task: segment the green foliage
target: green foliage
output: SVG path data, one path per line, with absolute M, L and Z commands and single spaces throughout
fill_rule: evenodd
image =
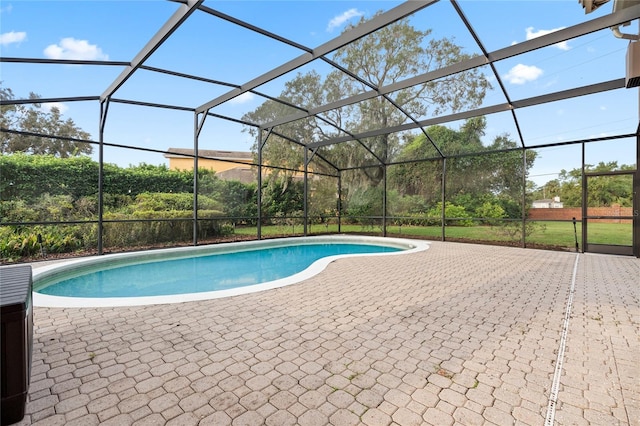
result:
M 9 155 L 0 155 L 0 168 L 2 172 L 0 179 L 0 195 L 3 200 L 22 199 L 33 201 L 44 194 L 57 195 L 69 195 L 75 199 L 97 195 L 99 164 L 87 157 L 60 158 L 50 155 L 28 155 L 19 153 Z M 193 191 L 193 171 L 169 170 L 164 164 L 159 166 L 143 164 L 126 168 L 121 168 L 112 164 L 104 164 L 104 193 L 112 197 L 125 195 L 130 196 L 148 192 L 184 193 Z M 218 193 L 220 189 L 220 181 L 212 171 L 203 170 L 199 172 L 199 193 Z
M 41 137 L 24 134 L 4 132 L 0 132 L 0 153 L 15 153 L 20 152 L 32 154 L 47 154 L 63 158 L 92 153 L 92 144 L 71 139 L 89 140 L 91 136 L 76 125 L 72 119 L 63 119 L 60 110 L 54 106 L 50 111 L 42 108 L 40 103 L 36 102 L 30 105 L 0 105 L 0 126 L 7 129 L 31 133 L 43 134 L 50 137 Z M 0 100 L 7 101 L 15 100 L 15 96 L 10 88 L 0 86 Z M 28 99 L 37 100 L 40 96 L 31 92 Z
M 0 253 L 3 261 L 15 261 L 22 257 L 32 256 L 38 253 L 40 249 L 38 243 L 36 234 L 30 233 L 22 233 L 19 228 L 9 227 L 0 227 Z
M 471 214 L 466 211 L 465 207 L 446 202 L 445 205 L 445 226 L 473 226 L 474 224 Z M 427 217 L 434 222 L 430 224 L 441 225 L 442 207 L 442 202 L 438 202 L 436 206 L 430 209 L 427 213 Z
M 189 193 L 142 193 L 137 195 L 133 205 L 134 211 L 153 211 L 157 212 L 164 211 L 193 211 L 193 194 Z M 220 203 L 207 196 L 198 195 L 198 210 L 220 210 Z
M 523 214 L 522 211 L 522 202 L 518 200 L 502 196 L 498 196 L 496 202 L 496 203 L 500 205 L 506 213 L 506 218 L 517 219 L 521 219 Z
M 495 219 L 501 219 L 507 217 L 505 210 L 499 205 L 488 202 L 484 202 L 480 207 L 476 208 L 476 217 L 484 219 L 482 223 L 493 225 L 501 222 Z
M 232 217 L 234 222 L 245 223 L 250 222 L 254 223 L 257 216 L 257 187 L 256 183 L 244 184 L 238 181 L 219 181 L 220 185 L 213 197 L 221 204 L 225 215 Z
M 609 176 L 588 177 L 588 196 L 587 205 L 593 207 L 610 206 L 614 204 L 618 204 L 623 207 L 632 207 L 632 175 L 611 175 Z M 576 168 L 571 170 L 561 170 L 558 178 L 550 181 L 533 192 L 532 196 L 536 199 L 550 198 L 559 196 L 565 207 L 580 207 L 582 203 L 582 169 Z M 618 165 L 617 161 L 600 162 L 596 165 L 585 164 L 585 172 L 590 173 L 604 173 L 614 171 L 631 171 L 635 169 L 635 165 Z
M 27 204 L 25 200 L 12 200 L 8 201 L 0 200 L 0 220 L 3 222 L 34 222 L 40 220 L 39 214 Z
M 78 220 L 88 220 L 93 213 L 95 206 L 90 198 L 82 198 L 74 201 L 72 197 L 68 195 L 57 195 L 43 194 L 31 204 L 27 204 L 26 200 L 16 200 L 0 201 L 0 210 L 3 222 L 54 222 Z
M 0 179 L 0 197 L 4 200 L 22 199 L 32 201 L 45 194 L 53 196 L 60 195 L 68 195 L 74 198 L 96 194 L 98 179 L 98 164 L 87 157 L 59 158 L 52 155 L 29 155 L 18 153 L 9 155 L 0 155 L 0 168 L 2 172 Z
M 279 212 L 271 219 L 271 223 L 277 227 L 279 235 L 295 234 L 296 230 L 296 226 L 300 226 L 299 230 L 302 230 L 302 226 L 304 225 L 304 213 L 301 211 L 290 212 L 290 216 L 285 216 L 283 213 Z
M 337 184 L 336 179 L 322 177 L 322 178 L 310 180 L 312 185 L 309 196 L 309 201 L 308 212 L 310 217 L 320 217 L 335 216 L 337 213 Z
M 523 233 L 522 222 L 518 221 L 506 221 L 497 227 L 498 231 L 509 240 L 514 241 L 522 241 Z M 526 220 L 524 228 L 524 237 L 527 238 L 535 233 L 544 233 L 546 229 L 546 224 L 537 222 L 527 221 Z
M 390 186 L 396 189 L 402 197 L 415 197 L 422 200 L 426 206 L 432 205 L 441 200 L 442 178 L 442 160 L 427 160 L 423 162 L 414 162 L 401 164 L 392 166 L 388 169 L 389 181 Z M 419 149 L 414 142 L 402 148 L 400 160 L 405 160 L 417 158 L 423 158 L 423 156 L 412 151 Z M 421 141 L 425 144 L 426 140 L 421 136 L 414 138 L 414 141 Z M 429 145 L 424 145 L 424 149 L 428 149 Z
M 360 224 L 364 228 L 372 228 L 375 222 L 374 217 L 380 217 L 383 213 L 383 189 L 379 187 L 370 187 L 365 189 L 358 189 L 352 194 L 346 207 L 346 214 L 348 222 Z
M 497 136 L 489 146 L 484 146 L 481 140 L 486 128 L 486 119 L 482 116 L 465 121 L 459 131 L 442 126 L 433 126 L 426 129 L 429 139 L 424 135 L 420 135 L 408 141 L 402 146 L 398 155 L 398 161 L 414 161 L 393 166 L 389 170 L 389 184 L 405 195 L 418 195 L 424 198 L 427 204 L 432 205 L 441 199 L 443 160 L 437 158 L 432 143 L 436 144 L 445 155 L 451 156 L 470 153 L 479 153 L 480 155 L 454 157 L 446 159 L 446 186 L 447 198 L 455 204 L 464 206 L 469 211 L 474 211 L 485 202 L 500 203 L 509 217 L 521 217 L 521 204 L 523 177 L 533 165 L 535 160 L 535 152 L 527 153 L 526 166 L 523 162 L 522 153 L 517 144 L 505 135 Z M 498 154 L 487 153 L 496 150 L 504 150 Z M 433 158 L 425 161 L 416 161 L 424 158 Z
M 395 206 L 390 209 L 394 215 L 409 215 L 424 214 L 428 209 L 428 205 L 425 199 L 418 195 L 407 195 L 403 196 L 399 196 L 393 204 Z
M 142 165 L 122 169 L 114 165 L 105 165 L 105 185 L 103 194 L 105 242 L 110 247 L 129 247 L 189 241 L 193 238 L 192 220 L 193 216 L 193 172 L 173 171 L 164 166 Z M 0 202 L 0 217 L 3 223 L 58 222 L 96 220 L 98 212 L 97 178 L 99 165 L 86 157 L 60 158 L 50 155 L 29 155 L 18 153 L 0 156 L 0 187 L 2 198 Z M 223 214 L 256 217 L 255 185 L 244 185 L 239 182 L 227 182 L 219 180 L 212 171 L 202 170 L 199 174 L 198 216 L 198 237 L 205 240 L 234 232 L 234 224 L 219 219 Z M 43 246 L 50 253 L 69 252 L 82 248 L 97 247 L 97 224 L 73 225 L 49 225 L 43 228 L 36 226 L 3 226 L 0 243 L 3 260 L 35 255 L 40 251 L 33 242 L 39 232 L 44 240 Z M 281 188 L 277 206 L 291 208 L 291 194 Z M 130 221 L 116 224 L 108 222 L 109 219 Z M 297 199 L 302 200 L 301 185 L 297 185 L 298 193 Z M 135 222 L 139 220 L 158 219 L 150 222 Z
M 111 164 L 105 165 L 104 184 L 104 192 L 112 194 L 124 194 L 135 195 L 147 192 L 175 192 L 177 193 L 193 191 L 193 171 L 170 170 L 164 165 L 153 165 L 143 164 L 126 168 L 121 168 Z
M 45 226 L 39 225 L 34 227 L 14 226 L 0 226 L 0 254 L 3 262 L 15 261 L 25 257 L 31 257 L 51 253 L 67 253 L 96 246 L 96 226 L 87 224 L 63 226 L 65 225 Z M 37 240 L 39 235 L 43 244 Z
M 307 109 L 333 102 L 371 89 L 371 85 L 381 87 L 471 58 L 452 39 L 431 37 L 431 31 L 419 31 L 405 18 L 336 50 L 332 59 L 363 79 L 357 80 L 336 69 L 324 77 L 315 72 L 300 74 L 288 81 L 278 99 Z M 402 111 L 381 96 L 329 111 L 323 115 L 323 120 L 297 120 L 277 127 L 277 134 L 271 134 L 263 151 L 264 160 L 269 164 L 298 169 L 303 165 L 304 151 L 290 140 L 306 143 L 343 135 L 341 129 L 348 128 L 350 132 L 357 133 L 405 124 L 409 120 L 407 113 L 415 117 L 423 117 L 447 111 L 454 112 L 480 105 L 490 84 L 480 70 L 469 70 L 431 82 L 386 94 Z M 333 164 L 345 168 L 390 162 L 398 149 L 400 142 L 398 134 L 376 136 L 352 143 L 345 143 L 325 147 L 316 153 L 312 167 L 315 171 L 334 172 Z M 253 111 L 244 115 L 243 120 L 253 123 L 267 123 L 290 113 L 290 106 L 269 99 Z M 359 179 L 350 182 L 351 187 L 378 186 L 384 178 L 384 167 L 368 167 L 352 177 Z M 246 127 L 246 131 L 256 137 L 258 133 L 254 127 Z M 254 150 L 263 142 L 256 139 Z M 347 25 L 346 32 L 353 27 Z
M 138 210 L 131 215 L 118 213 L 105 214 L 104 235 L 104 245 L 110 248 L 123 247 L 154 246 L 160 244 L 192 241 L 193 235 L 192 211 L 177 210 L 163 211 L 148 210 L 150 211 Z M 233 227 L 228 226 L 224 221 L 218 220 L 222 213 L 215 210 L 199 210 L 198 236 L 201 240 L 225 235 L 233 231 Z
M 267 217 L 276 217 L 277 215 L 290 216 L 297 212 L 304 210 L 304 187 L 303 182 L 297 181 L 290 178 L 285 180 L 272 178 L 266 182 L 263 189 L 262 206 L 263 215 Z

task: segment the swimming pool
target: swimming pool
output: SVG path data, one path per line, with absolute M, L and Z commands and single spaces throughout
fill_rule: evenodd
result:
M 331 262 L 341 257 L 391 255 L 418 251 L 428 248 L 427 242 L 392 238 L 333 235 L 317 237 L 299 237 L 157 250 L 142 252 L 116 254 L 79 259 L 34 269 L 34 306 L 70 307 L 126 306 L 181 302 L 231 296 L 280 287 L 298 282 L 317 274 Z

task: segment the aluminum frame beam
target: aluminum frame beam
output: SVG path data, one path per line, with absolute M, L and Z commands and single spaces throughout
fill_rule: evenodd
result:
M 99 100 L 100 98 L 97 96 L 85 96 L 83 97 L 70 97 L 48 98 L 24 99 L 2 100 L 0 101 L 0 105 L 14 105 L 35 104 L 39 104 L 61 102 L 91 101 Z
M 476 56 L 468 60 L 406 79 L 402 81 L 381 87 L 376 91 L 369 91 L 331 103 L 309 109 L 308 113 L 296 113 L 265 124 L 264 127 L 274 127 L 309 116 L 315 115 L 396 91 L 465 71 L 515 56 L 529 52 L 564 41 L 608 28 L 621 23 L 640 18 L 640 4 L 620 11 L 526 41 L 504 48 L 499 49 L 485 55 Z
M 615 90 L 625 88 L 625 78 L 609 81 L 539 96 L 506 103 L 480 108 L 473 110 L 448 115 L 419 121 L 417 125 L 413 123 L 408 123 L 401 125 L 371 131 L 354 135 L 357 138 L 361 139 L 423 127 L 460 120 L 466 119 L 474 117 L 508 111 L 515 109 L 533 106 L 555 101 L 593 94 L 611 90 Z M 354 140 L 348 137 L 340 137 L 332 139 L 311 143 L 307 145 L 310 148 L 325 146 Z M 524 148 L 531 148 L 525 145 Z
M 190 112 L 194 112 L 194 108 L 190 107 L 186 107 L 174 105 L 163 104 L 132 100 L 123 99 L 111 98 L 111 103 L 116 103 L 132 105 L 148 107 L 167 109 L 177 110 Z
M 123 85 L 144 62 L 150 57 L 191 14 L 197 10 L 204 0 L 188 0 L 186 4 L 181 4 L 175 12 L 134 58 L 131 62 L 111 84 L 103 93 L 100 97 L 101 102 L 110 97 Z
M 204 112 L 257 87 L 279 77 L 329 53 L 392 23 L 416 12 L 430 5 L 435 3 L 440 0 L 419 0 L 406 2 L 382 14 L 371 20 L 366 22 L 318 47 L 286 63 L 279 66 L 244 84 L 240 88 L 235 89 L 208 102 L 196 108 L 196 112 Z
M 64 59 L 29 58 L 7 57 L 0 57 L 0 62 L 13 63 L 24 63 L 47 64 L 77 65 L 93 65 L 116 66 L 125 66 L 130 65 L 130 62 L 122 61 L 112 61 L 90 60 Z
M 451 0 L 452 4 L 458 15 L 470 33 L 485 57 L 489 57 L 489 54 L 477 33 L 473 28 L 470 22 L 464 13 L 456 0 Z M 495 62 L 490 62 L 489 65 L 491 69 L 503 95 L 508 103 L 511 104 L 511 100 L 508 92 L 495 66 Z M 515 111 L 511 110 L 512 116 L 518 135 L 521 147 L 525 146 L 524 139 L 521 130 Z
M 312 52 L 312 49 L 306 46 L 300 44 L 259 27 L 236 18 L 203 5 L 198 8 L 202 11 L 229 22 L 264 36 L 278 41 L 291 46 L 308 52 Z

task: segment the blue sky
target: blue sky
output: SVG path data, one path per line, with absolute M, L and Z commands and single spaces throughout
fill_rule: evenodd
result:
M 0 6 L 0 47 L 2 56 L 10 57 L 131 61 L 178 7 L 176 3 L 158 0 L 140 1 L 19 1 L 3 0 Z M 302 54 L 300 50 L 266 38 L 201 12 L 197 11 L 144 64 L 236 84 L 242 84 Z M 500 62 L 495 65 L 513 101 L 623 77 L 628 40 L 616 39 L 608 29 Z M 371 16 L 377 11 L 391 9 L 401 2 L 375 1 L 209 1 L 203 4 L 311 48 L 315 48 L 338 36 L 346 25 Z M 527 143 L 535 145 L 633 132 L 638 124 L 638 89 L 625 89 L 516 111 Z M 487 50 L 491 51 L 610 13 L 613 1 L 587 16 L 576 0 L 495 1 L 461 0 L 459 4 Z M 80 66 L 2 63 L 0 80 L 20 99 L 34 92 L 45 98 L 101 95 L 123 69 L 115 66 Z M 165 150 L 171 147 L 193 148 L 193 114 L 111 103 L 105 133 L 106 142 Z M 114 94 L 114 98 L 196 107 L 227 92 L 228 87 L 178 79 L 149 71 L 138 71 Z M 432 29 L 434 37 L 451 37 L 469 53 L 478 53 L 479 49 L 447 1 L 441 1 L 413 15 L 410 22 L 421 29 Z M 208 118 L 200 138 L 200 148 L 245 151 L 251 149 L 252 141 L 238 124 Z M 579 147 L 571 146 L 541 150 L 532 174 L 537 184 L 554 178 L 561 168 L 579 167 Z M 590 144 L 587 148 L 587 162 L 612 161 L 628 164 L 635 163 L 635 141 L 630 139 L 604 144 Z M 55 106 L 98 140 L 99 102 L 66 102 Z M 105 160 L 123 166 L 140 162 L 159 164 L 166 162 L 161 154 L 133 152 L 113 148 L 105 150 Z M 262 101 L 256 96 L 244 95 L 216 108 L 212 112 L 236 118 L 256 108 Z M 496 135 L 506 132 L 515 138 L 516 132 L 509 112 L 488 117 L 487 143 Z M 274 96 L 279 94 L 290 74 L 257 88 L 261 92 Z M 483 106 L 505 102 L 498 86 L 494 83 L 494 90 L 487 95 Z M 323 72 L 328 68 L 315 62 L 298 70 Z M 622 29 L 625 33 L 638 33 L 637 20 Z

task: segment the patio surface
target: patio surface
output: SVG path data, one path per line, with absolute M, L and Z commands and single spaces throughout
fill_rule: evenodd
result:
M 53 425 L 297 425 L 640 425 L 640 260 L 635 258 L 441 242 L 433 242 L 426 252 L 397 256 L 342 259 L 333 263 L 322 273 L 297 285 L 252 294 L 207 301 L 137 307 L 68 309 L 35 307 L 34 312 L 34 348 L 27 414 L 20 424 Z

